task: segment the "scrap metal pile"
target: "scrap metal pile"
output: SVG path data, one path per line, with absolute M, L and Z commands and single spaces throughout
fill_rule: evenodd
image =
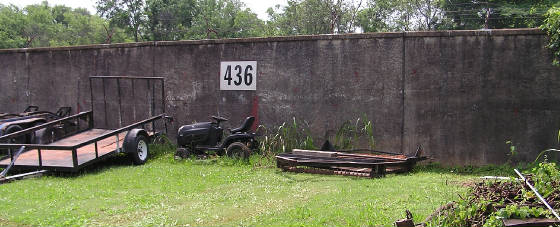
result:
M 521 226 L 558 226 L 560 223 L 560 216 L 554 211 L 560 208 L 560 181 L 547 176 L 523 175 L 519 171 L 515 170 L 520 177 L 504 181 L 486 181 L 475 183 L 466 197 L 454 202 L 450 202 L 442 206 L 426 218 L 423 223 L 415 224 L 412 219 L 412 215 L 407 211 L 407 218 L 399 220 L 395 223 L 397 227 L 430 226 Z
M 532 192 L 530 196 L 522 196 L 524 192 L 531 192 L 531 189 L 521 181 L 507 181 L 505 182 L 482 182 L 475 184 L 467 202 L 468 206 L 474 206 L 482 201 L 488 203 L 486 211 L 481 210 L 465 220 L 469 226 L 483 226 L 493 212 L 497 212 L 498 210 L 507 208 L 509 206 L 535 208 L 541 208 L 544 212 L 547 208 Z M 543 226 L 556 225 L 560 223 L 558 220 L 542 217 L 538 218 L 518 217 L 511 217 L 502 219 L 504 226 Z M 560 209 L 560 192 L 556 191 L 545 198 L 547 202 L 553 209 Z M 559 182 L 550 182 L 557 186 Z M 456 210 L 456 204 L 451 208 Z M 531 181 L 529 176 L 529 181 Z
M 324 149 L 324 145 L 321 151 L 293 149 L 292 152 L 278 154 L 276 157 L 277 161 L 277 167 L 285 171 L 311 173 L 333 175 L 342 175 L 368 177 L 381 177 L 388 173 L 409 172 L 418 161 L 427 159 L 421 156 L 422 150 L 420 147 L 413 156 L 408 156 L 401 154 L 364 149 L 360 149 L 347 151 L 331 151 L 334 149 Z

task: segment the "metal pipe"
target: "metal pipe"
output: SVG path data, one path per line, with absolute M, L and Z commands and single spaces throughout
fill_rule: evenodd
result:
M 122 111 L 121 90 L 120 79 L 118 78 L 115 80 L 117 81 L 117 85 L 118 101 L 119 122 L 119 128 L 122 127 L 122 120 L 123 122 Z
M 77 149 L 73 149 L 72 152 L 73 168 L 77 168 L 78 166 L 78 162 Z
M 163 77 L 145 77 L 127 76 L 90 76 L 90 78 L 105 79 L 103 78 L 111 79 L 115 79 L 119 78 L 126 79 L 130 79 L 153 80 L 160 80 L 165 78 Z
M 117 133 L 116 136 L 116 149 L 117 153 L 120 153 L 121 151 L 119 145 L 119 133 Z
M 155 96 L 155 82 L 153 83 L 151 83 L 152 98 L 151 103 L 152 106 L 151 107 L 150 116 L 152 116 L 156 114 L 155 111 L 155 101 L 156 103 Z M 152 121 L 152 131 L 156 131 L 155 125 L 155 121 Z
M 98 158 L 99 157 L 98 152 L 98 145 L 97 140 L 95 143 L 94 141 L 95 151 L 95 157 Z
M 517 169 L 514 169 L 514 170 L 519 177 L 524 181 L 544 204 L 553 214 L 559 221 L 560 219 L 560 217 L 556 212 L 546 201 L 538 192 L 526 179 Z
M 107 113 L 107 108 L 106 93 L 105 84 L 105 80 L 100 81 L 102 82 L 103 95 L 104 109 L 104 127 L 107 128 L 109 127 Z M 93 112 L 93 109 L 92 110 Z
M 93 111 L 94 107 L 93 92 L 93 87 L 92 83 L 93 83 L 91 76 L 89 79 L 90 89 L 90 103 L 91 101 L 90 105 L 91 107 L 90 111 Z
M 19 150 L 12 156 L 12 159 L 9 165 L 5 167 L 5 169 L 1 172 L 0 173 L 0 178 L 5 178 L 8 172 L 15 163 L 15 162 L 19 156 L 26 147 L 25 146 L 21 146 Z
M 38 153 L 38 161 L 39 167 L 42 167 L 42 158 L 41 149 L 37 149 Z

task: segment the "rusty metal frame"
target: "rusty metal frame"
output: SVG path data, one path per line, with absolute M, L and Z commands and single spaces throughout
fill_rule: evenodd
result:
M 358 154 L 342 152 L 339 151 L 337 157 L 322 157 L 298 154 L 290 153 L 281 153 L 276 156 L 277 163 L 277 167 L 285 171 L 338 175 L 344 175 L 370 177 L 381 177 L 388 173 L 409 172 L 416 163 L 416 162 L 427 159 L 426 157 L 408 157 L 404 158 L 392 157 L 387 157 L 386 155 L 364 154 Z M 395 153 L 373 151 L 373 153 L 390 154 L 397 154 Z

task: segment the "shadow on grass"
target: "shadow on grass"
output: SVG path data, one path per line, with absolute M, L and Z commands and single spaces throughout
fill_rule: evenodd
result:
M 330 174 L 326 174 L 304 173 L 300 173 L 285 171 L 278 169 L 276 172 L 276 174 L 291 181 L 296 182 L 326 182 L 326 181 L 330 182 L 343 181 L 352 180 L 356 181 L 365 180 L 374 180 L 380 178 L 373 178 L 357 176 L 350 176 Z M 392 176 L 396 174 L 387 174 L 384 178 Z
M 429 172 L 434 173 L 449 173 L 463 175 L 493 176 L 516 176 L 514 170 L 515 168 L 524 171 L 528 170 L 534 167 L 535 164 L 521 163 L 514 165 L 509 164 L 497 165 L 471 166 L 444 166 L 439 163 L 429 163 L 415 166 L 411 173 Z

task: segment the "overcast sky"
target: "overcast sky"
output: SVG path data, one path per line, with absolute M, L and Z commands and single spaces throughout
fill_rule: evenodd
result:
M 257 13 L 259 18 L 265 20 L 267 19 L 266 11 L 269 7 L 273 7 L 277 4 L 286 5 L 287 0 L 240 0 L 246 3 L 247 7 L 251 8 L 253 12 Z M 47 0 L 51 6 L 60 4 L 75 8 L 79 7 L 86 8 L 91 12 L 94 13 L 96 12 L 95 8 L 95 4 L 96 0 Z M 8 4 L 13 4 L 19 7 L 22 7 L 31 4 L 36 4 L 41 2 L 44 0 L 0 0 L 0 3 L 7 5 Z

